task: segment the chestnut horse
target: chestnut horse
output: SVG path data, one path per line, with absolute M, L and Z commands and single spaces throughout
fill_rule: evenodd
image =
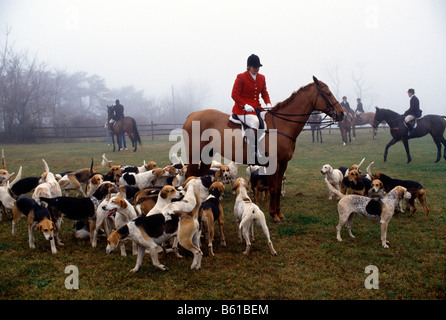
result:
M 125 134 L 126 132 L 132 143 L 133 151 L 136 152 L 137 148 L 137 143 L 142 144 L 140 136 L 137 127 L 135 119 L 131 117 L 125 117 L 119 120 L 115 123 L 113 127 L 113 131 L 110 131 L 111 137 L 113 144 L 113 153 L 115 150 L 115 140 L 114 135 L 117 135 L 119 140 L 119 135 Z M 113 111 L 113 106 L 107 106 L 108 116 L 107 124 L 112 117 Z
M 316 109 L 327 114 L 336 121 L 342 120 L 344 116 L 343 109 L 330 91 L 326 84 L 313 77 L 314 82 L 309 84 L 295 92 L 287 99 L 275 105 L 272 109 L 267 111 L 265 118 L 268 130 L 277 129 L 277 154 L 271 155 L 276 162 L 276 169 L 274 173 L 267 176 L 268 185 L 270 197 L 269 212 L 275 222 L 280 222 L 284 217 L 280 208 L 280 200 L 282 181 L 288 162 L 292 158 L 296 144 L 296 139 L 302 130 L 312 112 Z M 185 142 L 188 164 L 187 176 L 194 176 L 205 175 L 209 171 L 210 163 L 193 162 L 192 159 L 201 158 L 201 152 L 208 142 L 202 141 L 189 141 L 189 137 L 192 137 L 193 122 L 198 121 L 200 138 L 206 129 L 218 130 L 221 138 L 221 145 L 214 150 L 224 157 L 231 160 L 235 160 L 235 144 L 233 139 L 231 156 L 224 156 L 224 130 L 240 129 L 240 125 L 233 123 L 229 120 L 230 115 L 213 109 L 208 109 L 191 113 L 187 118 L 183 126 L 183 132 L 187 133 L 187 137 L 182 135 Z M 247 163 L 247 146 L 243 141 L 243 163 Z M 265 150 L 267 154 L 269 149 L 268 137 L 271 133 L 267 133 L 265 140 Z M 192 144 L 198 144 L 199 148 Z M 196 155 L 199 150 L 200 154 Z
M 343 141 L 343 145 L 346 145 L 347 143 L 351 143 L 352 139 L 351 137 L 351 133 L 353 125 L 354 117 L 350 115 L 352 114 L 346 112 L 346 110 L 345 109 L 346 115 L 342 121 L 339 121 L 338 126 L 340 130 L 341 134 L 341 137 Z M 348 138 L 347 140 L 347 136 L 348 134 Z

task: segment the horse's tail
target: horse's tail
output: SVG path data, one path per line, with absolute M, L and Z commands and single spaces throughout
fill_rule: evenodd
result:
M 138 130 L 136 122 L 134 118 L 131 118 L 134 129 L 134 135 L 137 141 L 141 146 L 142 144 L 142 143 Z

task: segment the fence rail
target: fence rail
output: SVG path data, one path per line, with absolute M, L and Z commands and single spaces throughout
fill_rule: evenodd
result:
M 104 126 L 67 126 L 63 127 L 32 127 L 32 134 L 35 139 L 67 139 L 90 138 L 98 138 L 106 136 L 106 130 Z M 150 124 L 138 124 L 138 131 L 141 136 L 151 136 L 153 140 L 155 136 L 168 135 L 173 130 L 177 128 L 182 128 L 182 124 L 174 124 L 164 123 L 156 124 L 152 123 Z
M 69 139 L 92 138 L 97 138 L 106 137 L 106 129 L 102 126 L 81 126 L 73 127 L 68 126 L 64 127 L 32 127 L 32 135 L 34 139 Z M 151 123 L 149 124 L 139 124 L 138 129 L 140 136 L 150 136 L 154 140 L 155 136 L 164 136 L 169 135 L 172 130 L 182 128 L 183 124 L 158 123 L 160 124 Z M 365 125 L 360 127 L 356 127 L 356 129 L 366 129 L 372 127 Z M 310 130 L 310 126 L 306 125 L 302 131 Z M 337 125 L 335 125 L 332 129 L 337 129 Z M 326 128 L 322 130 L 330 130 Z

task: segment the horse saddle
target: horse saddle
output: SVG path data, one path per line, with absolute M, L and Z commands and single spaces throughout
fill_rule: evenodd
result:
M 417 123 L 418 119 L 422 119 L 420 118 L 415 118 L 415 119 L 408 122 L 408 124 L 409 122 L 412 126 L 414 130 L 417 126 Z M 406 127 L 406 128 L 410 129 L 405 121 L 404 124 Z
M 266 111 L 261 111 L 257 109 L 256 110 L 256 114 L 259 121 L 259 128 L 253 128 L 247 125 L 243 118 L 245 117 L 242 115 L 237 115 L 233 113 L 229 118 L 229 121 L 241 125 L 243 139 L 248 143 L 250 143 L 249 138 L 248 140 L 244 132 L 248 129 L 253 129 L 255 134 L 257 137 L 253 143 L 255 152 L 255 157 L 257 158 L 259 156 L 258 143 L 260 141 L 265 137 L 267 130 L 267 126 L 265 120 L 264 122 Z M 258 131 L 256 130 L 263 130 L 263 131 L 260 137 L 258 137 Z
M 245 117 L 242 115 L 238 115 L 233 113 L 229 118 L 229 122 L 230 121 L 236 124 L 240 124 L 244 132 L 247 129 L 251 128 L 251 127 L 246 124 L 243 119 Z M 256 112 L 259 122 L 259 128 L 252 128 L 253 129 L 262 129 L 266 130 L 267 128 L 265 120 L 264 122 L 266 111 L 261 111 L 257 109 L 256 108 Z

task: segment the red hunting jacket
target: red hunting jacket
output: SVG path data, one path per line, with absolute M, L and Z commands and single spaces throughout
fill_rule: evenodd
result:
M 255 108 L 263 109 L 261 106 L 259 99 L 260 95 L 266 104 L 271 103 L 269 95 L 267 91 L 265 76 L 261 74 L 257 74 L 255 82 L 249 71 L 243 72 L 245 73 L 238 74 L 233 87 L 232 93 L 232 97 L 235 102 L 232 111 L 235 114 L 240 115 L 246 114 L 245 113 L 244 108 L 245 104 L 250 105 Z M 255 112 L 248 112 L 247 114 L 255 114 Z

